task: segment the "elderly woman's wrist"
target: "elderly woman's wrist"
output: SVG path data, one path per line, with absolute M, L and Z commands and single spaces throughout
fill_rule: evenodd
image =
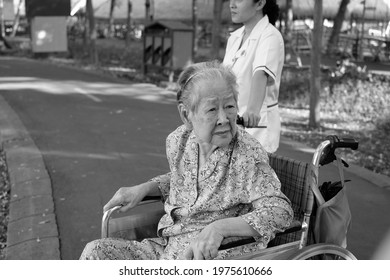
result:
M 219 234 L 223 237 L 225 238 L 230 236 L 228 231 L 228 227 L 226 227 L 225 219 L 222 219 L 220 220 L 215 221 L 209 225 L 212 226 L 214 231 Z
M 157 195 L 155 196 L 160 195 L 158 188 L 158 183 L 154 181 L 148 181 L 144 183 L 139 185 L 140 190 L 143 194 L 145 196 L 150 195 L 152 196 Z

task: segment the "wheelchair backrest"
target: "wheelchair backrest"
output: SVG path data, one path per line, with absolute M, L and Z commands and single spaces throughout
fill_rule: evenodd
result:
M 271 154 L 269 158 L 269 163 L 277 175 L 281 183 L 282 192 L 290 199 L 294 213 L 294 219 L 302 222 L 305 213 L 311 214 L 312 210 L 314 197 L 309 185 L 307 182 L 310 168 L 309 163 L 303 162 L 278 155 Z M 273 241 L 274 245 L 277 245 L 299 240 L 301 236 L 300 232 L 289 233 L 287 236 L 278 237 Z

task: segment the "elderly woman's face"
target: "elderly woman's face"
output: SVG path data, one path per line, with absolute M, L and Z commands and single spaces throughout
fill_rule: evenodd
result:
M 224 147 L 230 143 L 237 131 L 236 121 L 237 113 L 237 103 L 234 98 L 234 93 L 231 88 L 227 86 L 225 81 L 221 79 L 215 81 L 202 84 L 197 86 L 197 90 L 199 95 L 198 105 L 195 112 L 191 113 L 189 117 L 193 127 L 193 130 L 200 144 L 213 145 L 213 146 Z

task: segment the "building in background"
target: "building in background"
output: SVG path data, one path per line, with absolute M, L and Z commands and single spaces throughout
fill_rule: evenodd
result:
M 67 19 L 70 15 L 71 5 L 70 0 L 25 0 L 26 16 L 30 20 L 32 53 L 68 52 L 67 37 Z

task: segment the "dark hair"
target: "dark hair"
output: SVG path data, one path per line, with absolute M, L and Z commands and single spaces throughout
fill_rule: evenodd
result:
M 263 14 L 268 16 L 269 20 L 269 22 L 273 25 L 275 25 L 276 21 L 278 20 L 279 16 L 280 9 L 278 4 L 277 4 L 276 0 L 266 0 L 266 3 L 263 8 Z M 259 2 L 261 0 L 254 0 L 255 3 Z

